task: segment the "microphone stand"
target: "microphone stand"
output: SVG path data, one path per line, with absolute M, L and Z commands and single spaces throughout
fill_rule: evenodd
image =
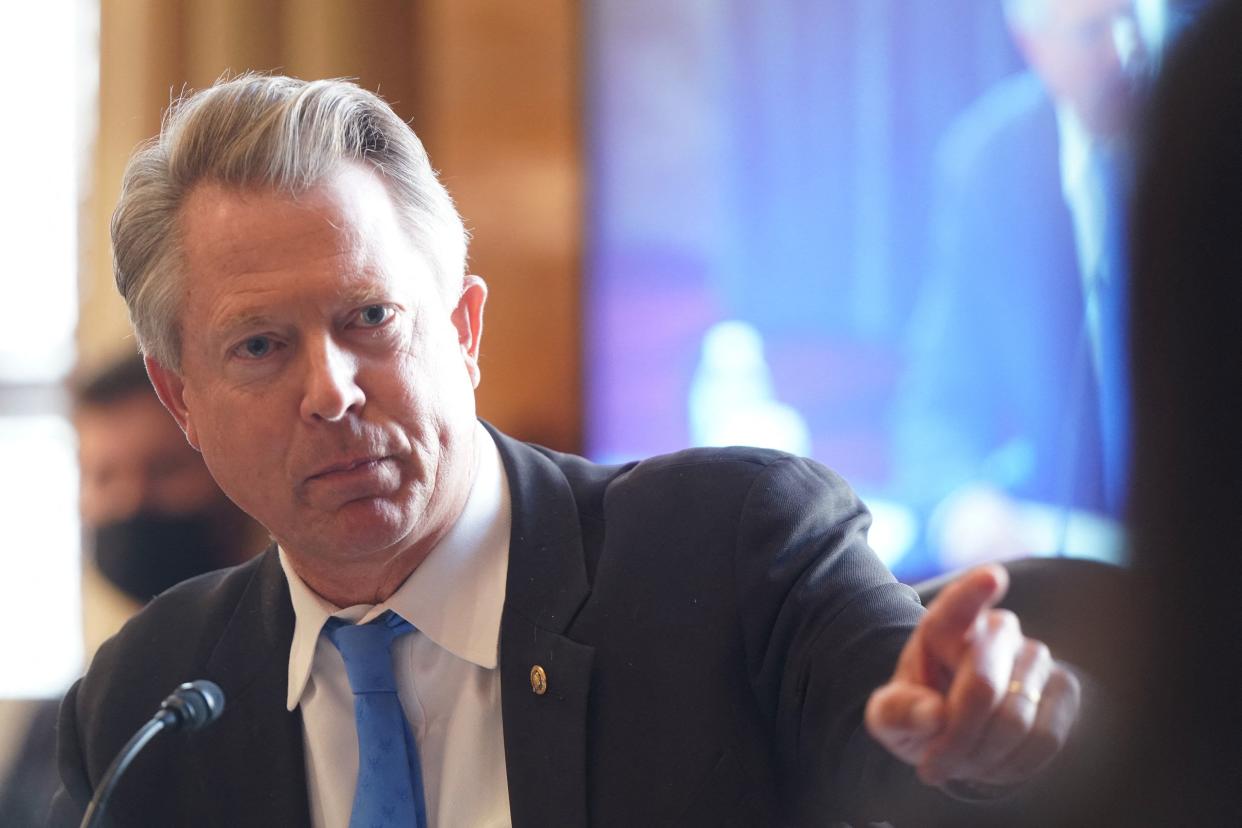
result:
M 97 828 L 103 824 L 102 818 L 117 781 L 140 751 L 158 734 L 169 727 L 168 718 L 175 718 L 175 714 L 162 710 L 140 728 L 131 738 L 117 755 L 107 770 L 96 793 L 86 811 L 82 823 L 82 828 Z
M 107 806 L 119 779 L 141 750 L 161 732 L 181 729 L 198 730 L 216 720 L 223 711 L 224 697 L 218 686 L 208 681 L 200 680 L 183 684 L 161 704 L 160 709 L 127 742 L 109 766 L 84 814 L 80 828 L 101 828 Z

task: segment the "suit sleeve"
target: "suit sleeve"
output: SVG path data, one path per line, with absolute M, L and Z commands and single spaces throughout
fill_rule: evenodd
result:
M 922 786 L 909 768 L 882 749 L 864 729 L 863 712 L 871 692 L 890 677 L 900 650 L 924 612 L 913 591 L 897 582 L 866 544 L 870 515 L 842 479 L 815 462 L 791 457 L 772 462 L 755 480 L 747 496 L 740 522 L 735 566 L 749 674 L 756 696 L 773 727 L 776 758 L 781 771 L 782 797 L 794 825 L 888 820 L 904 811 L 903 803 L 943 796 Z

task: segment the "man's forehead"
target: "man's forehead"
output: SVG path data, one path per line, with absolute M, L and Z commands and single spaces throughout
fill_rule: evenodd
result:
M 198 186 L 187 198 L 179 221 L 189 290 L 206 279 L 322 268 L 347 275 L 364 272 L 381 260 L 407 268 L 411 248 L 384 186 L 367 172 L 346 170 L 315 188 L 295 195 L 268 189 L 235 189 L 212 183 Z
M 213 182 L 199 185 L 187 196 L 179 218 L 182 243 L 189 265 L 263 267 L 265 261 L 278 262 L 292 254 L 319 256 L 357 255 L 382 228 L 377 227 L 375 211 L 360 210 L 349 193 L 331 192 L 319 187 L 300 194 L 289 194 L 270 189 L 241 189 L 225 187 Z

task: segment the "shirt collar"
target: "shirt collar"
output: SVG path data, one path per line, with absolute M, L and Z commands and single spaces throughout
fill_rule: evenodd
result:
M 1090 134 L 1077 115 L 1068 106 L 1057 106 L 1056 114 L 1059 142 L 1060 168 L 1063 194 L 1068 202 L 1073 203 L 1084 186 L 1093 142 Z
M 500 620 L 504 602 L 511 521 L 509 489 L 501 458 L 493 440 L 481 424 L 476 424 L 476 467 L 470 494 L 459 518 L 428 556 L 388 600 L 380 604 L 338 608 L 309 588 L 292 568 L 284 549 L 279 549 L 279 559 L 289 585 L 295 617 L 295 629 L 289 659 L 287 709 L 291 711 L 297 706 L 309 679 L 321 630 L 328 617 L 339 617 L 354 623 L 365 623 L 391 609 L 446 651 L 487 670 L 497 668 Z

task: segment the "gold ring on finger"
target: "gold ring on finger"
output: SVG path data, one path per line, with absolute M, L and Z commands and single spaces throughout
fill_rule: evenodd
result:
M 1041 699 L 1041 693 L 1026 687 L 1021 681 L 1015 679 L 1010 682 L 1007 692 L 1012 695 L 1018 696 L 1027 700 L 1034 706 L 1038 706 Z

